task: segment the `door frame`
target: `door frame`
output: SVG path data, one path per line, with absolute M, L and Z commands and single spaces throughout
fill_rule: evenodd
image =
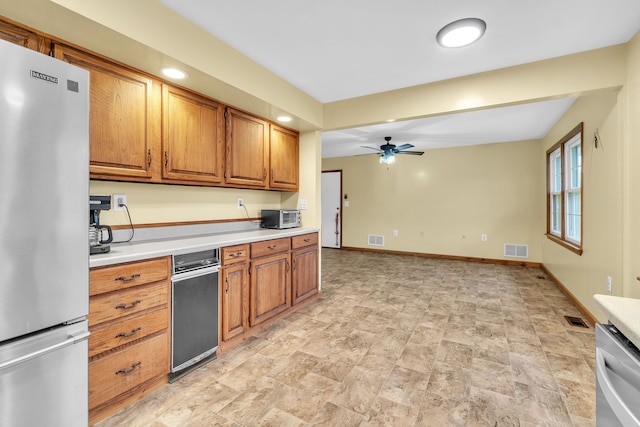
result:
M 340 180 L 339 189 L 339 205 L 338 209 L 339 215 L 338 221 L 339 219 L 338 227 L 339 225 L 339 234 L 338 249 L 342 248 L 343 224 L 343 204 L 342 200 L 343 194 L 343 169 L 338 169 L 336 170 L 322 170 L 321 174 L 328 173 L 339 173 Z M 322 248 L 322 241 L 321 246 Z

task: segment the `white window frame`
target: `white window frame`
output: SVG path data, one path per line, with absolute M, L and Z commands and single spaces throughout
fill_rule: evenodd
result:
M 561 238 L 562 228 L 562 169 L 563 171 L 562 161 L 561 148 L 559 147 L 549 155 L 549 210 L 549 218 L 550 222 L 549 227 L 549 233 Z M 558 172 L 558 165 L 560 170 Z
M 582 209 L 583 191 L 583 123 L 580 123 L 551 148 L 547 152 L 547 237 L 567 248 L 581 255 L 583 246 L 583 213 Z M 560 206 L 557 201 L 561 201 Z

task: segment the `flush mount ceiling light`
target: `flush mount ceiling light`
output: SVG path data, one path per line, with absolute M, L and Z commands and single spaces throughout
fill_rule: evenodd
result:
M 465 18 L 450 23 L 443 27 L 437 34 L 436 38 L 439 45 L 443 47 L 460 47 L 468 45 L 480 39 L 484 33 L 486 28 L 486 22 L 477 18 Z
M 187 73 L 183 71 L 176 68 L 166 67 L 161 69 L 161 71 L 166 77 L 174 79 L 183 79 L 187 77 Z
M 278 121 L 283 122 L 291 122 L 292 118 L 288 116 L 278 116 L 277 119 Z

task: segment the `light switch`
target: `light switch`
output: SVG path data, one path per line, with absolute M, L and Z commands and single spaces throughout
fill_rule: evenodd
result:
M 349 207 L 349 201 L 347 200 L 344 201 L 344 206 L 347 207 Z

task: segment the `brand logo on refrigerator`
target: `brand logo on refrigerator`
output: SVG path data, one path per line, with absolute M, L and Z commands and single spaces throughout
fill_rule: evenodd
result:
M 57 84 L 58 84 L 58 78 L 53 76 L 48 75 L 34 70 L 30 70 L 30 74 L 32 78 L 34 78 L 42 80 L 50 83 Z

